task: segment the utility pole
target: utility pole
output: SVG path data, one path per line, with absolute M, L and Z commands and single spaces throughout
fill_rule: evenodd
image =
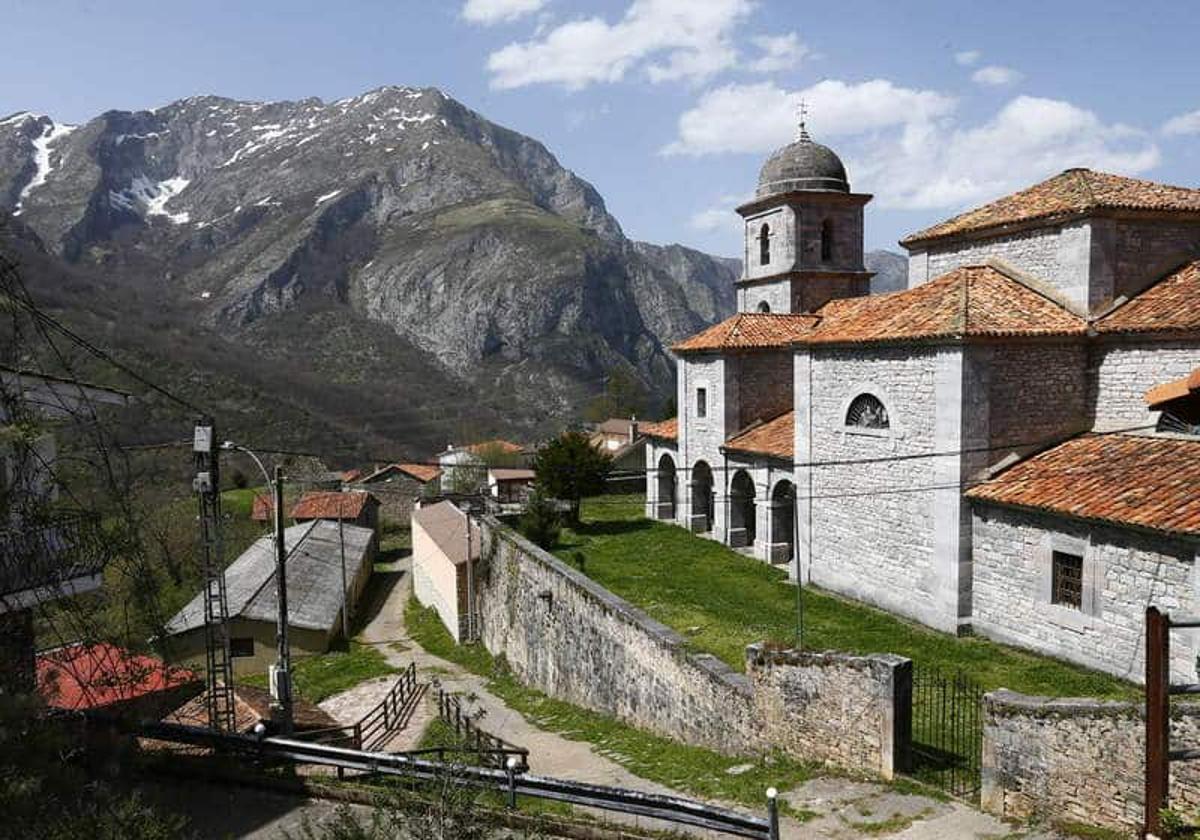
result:
M 209 725 L 213 730 L 234 732 L 235 728 L 232 667 L 228 623 L 228 613 L 221 533 L 219 460 L 215 422 L 210 418 L 201 418 L 195 426 L 193 448 L 195 468 L 194 488 L 198 496 L 202 570 L 204 576 L 203 611 L 206 652 L 206 703 Z
M 276 465 L 274 475 L 274 505 L 277 597 L 278 606 L 277 639 L 278 654 L 272 677 L 272 695 L 277 706 L 279 727 L 283 735 L 291 735 L 293 727 L 293 709 L 290 673 L 290 652 L 288 638 L 288 618 L 286 568 L 287 552 L 284 527 L 283 500 L 283 470 Z
M 471 522 L 468 504 L 464 499 L 462 511 L 465 521 L 466 556 L 467 574 L 467 636 L 469 642 L 475 640 L 475 591 L 474 568 L 471 555 Z
M 795 484 L 792 483 L 792 498 L 791 502 L 793 523 L 793 540 L 792 553 L 796 568 L 797 630 L 797 641 L 796 646 L 798 650 L 803 649 L 804 621 L 802 573 L 801 574 L 799 532 L 799 509 L 798 505 L 799 495 Z
M 346 562 L 344 536 L 345 493 L 339 501 L 338 520 L 341 563 L 341 582 L 343 599 L 342 618 L 343 637 L 348 643 L 350 639 L 349 626 L 349 616 L 350 604 L 347 591 Z

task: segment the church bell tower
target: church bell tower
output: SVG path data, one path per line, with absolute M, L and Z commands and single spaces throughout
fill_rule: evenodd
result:
M 762 167 L 754 200 L 736 208 L 743 221 L 745 242 L 742 277 L 737 282 L 738 309 L 742 312 L 802 313 L 814 311 L 831 299 L 867 295 L 872 274 L 863 264 L 863 208 L 873 196 L 851 192 L 843 163 L 831 149 L 810 139 L 802 115 L 795 141 L 772 154 Z

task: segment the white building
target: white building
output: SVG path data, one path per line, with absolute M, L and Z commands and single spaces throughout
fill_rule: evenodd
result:
M 1072 603 L 1056 604 L 1047 580 L 1069 577 L 1077 566 L 1055 561 L 1042 536 L 1013 548 L 1031 571 L 1009 575 L 1003 588 L 980 569 L 980 544 L 993 545 L 1001 497 L 978 498 L 965 492 L 990 479 L 1004 485 L 1007 468 L 1057 444 L 1082 473 L 1106 469 L 1072 441 L 1083 432 L 1124 430 L 1155 435 L 1156 416 L 1142 399 L 1147 388 L 1186 375 L 1200 363 L 1200 192 L 1075 168 L 902 240 L 910 255 L 909 290 L 869 297 L 862 259 L 862 213 L 871 196 L 852 193 L 841 160 L 802 131 L 798 140 L 774 154 L 764 165 L 755 198 L 741 208 L 747 253 L 735 316 L 676 345 L 679 419 L 647 425 L 647 512 L 775 563 L 788 563 L 793 576 L 950 632 L 973 629 L 1132 677 L 1141 669 L 1136 636 L 1121 635 L 1121 650 L 1100 651 L 1077 638 L 1083 623 L 1095 630 L 1092 639 L 1140 620 L 1149 602 L 1193 604 L 1194 550 L 1200 524 L 1138 525 L 1140 534 L 1179 567 L 1133 573 L 1134 555 L 1110 550 L 1107 534 L 1091 541 L 1083 559 L 1090 601 L 1070 587 Z M 1036 634 L 1017 632 L 1003 620 L 1018 602 L 1060 607 L 1033 610 L 1050 623 Z M 1122 531 L 1134 527 L 1122 517 L 1074 516 L 1062 539 L 1078 548 L 1080 522 Z M 1068 511 L 1061 503 L 1025 525 L 1044 537 Z M 1190 469 L 1197 451 L 1191 440 L 1165 444 L 1176 464 Z M 1144 474 L 1131 466 L 1115 486 L 1136 489 Z M 1146 505 L 1164 504 L 1161 486 Z M 1119 596 L 1114 581 L 1130 581 Z

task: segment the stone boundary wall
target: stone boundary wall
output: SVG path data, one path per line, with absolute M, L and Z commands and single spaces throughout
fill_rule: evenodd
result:
M 907 672 L 900 657 L 855 657 L 831 653 L 763 652 L 760 646 L 750 646 L 751 676 L 739 674 L 714 656 L 690 651 L 684 638 L 488 515 L 480 519 L 483 546 L 476 589 L 482 642 L 493 655 L 503 655 L 521 681 L 559 699 L 614 717 L 650 732 L 734 756 L 781 749 L 802 759 L 826 761 L 848 770 L 892 776 L 896 743 L 885 735 L 895 711 L 884 708 Z
M 1144 817 L 1144 717 L 1141 703 L 1104 701 L 1087 698 L 1049 698 L 1028 696 L 1001 689 L 985 696 L 983 714 L 982 773 L 981 807 L 1003 818 L 1052 817 L 1135 834 Z M 1200 812 L 1200 764 L 1175 762 L 1171 764 L 1170 806 L 1188 815 Z M 1174 703 L 1172 711 L 1171 734 L 1173 748 L 1200 746 L 1200 705 Z

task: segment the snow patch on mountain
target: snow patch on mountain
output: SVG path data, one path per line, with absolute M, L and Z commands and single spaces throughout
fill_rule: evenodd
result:
M 115 205 L 134 212 L 140 208 L 145 216 L 164 216 L 174 224 L 186 224 L 190 219 L 188 212 L 171 213 L 166 210 L 166 204 L 185 189 L 191 181 L 179 176 L 153 183 L 146 175 L 139 175 L 133 179 L 129 187 L 121 191 L 110 191 L 110 201 Z
M 42 135 L 33 141 L 35 170 L 34 175 L 21 191 L 18 196 L 13 215 L 19 215 L 22 211 L 24 201 L 34 189 L 44 184 L 52 169 L 51 154 L 51 145 L 57 140 L 71 133 L 77 127 L 70 125 L 56 125 L 51 121 L 46 127 Z

